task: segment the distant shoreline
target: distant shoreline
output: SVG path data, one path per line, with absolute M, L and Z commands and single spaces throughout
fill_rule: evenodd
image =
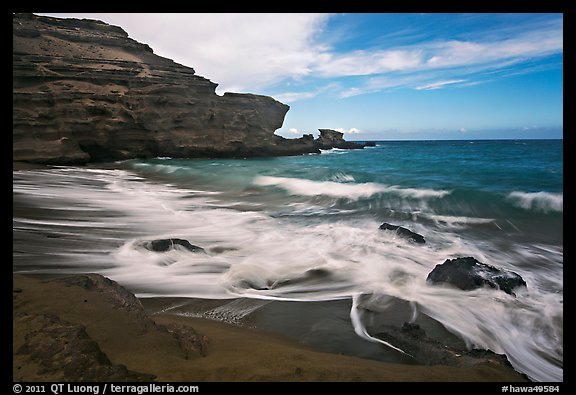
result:
M 382 140 L 376 139 L 363 139 L 347 140 L 347 141 L 359 143 L 366 142 L 425 142 L 455 142 L 478 141 L 488 142 L 493 141 L 563 141 L 563 138 L 534 138 L 524 139 L 504 138 L 499 139 L 401 139 L 403 140 L 397 139 Z

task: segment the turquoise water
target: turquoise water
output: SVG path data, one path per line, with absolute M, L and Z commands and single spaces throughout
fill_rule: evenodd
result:
M 379 142 L 377 147 L 358 151 L 330 150 L 321 155 L 245 160 L 193 160 L 161 159 L 128 163 L 127 167 L 145 176 L 192 187 L 200 185 L 248 202 L 259 202 L 279 209 L 271 214 L 298 216 L 302 210 L 284 210 L 285 204 L 310 205 L 302 214 L 333 214 L 367 216 L 382 220 L 393 219 L 420 222 L 432 221 L 438 224 L 479 223 L 491 223 L 496 236 L 504 237 L 501 231 L 509 231 L 508 237 L 562 244 L 563 184 L 563 149 L 561 140 L 531 140 L 499 141 L 423 141 Z M 250 196 L 245 191 L 251 188 L 258 188 L 258 192 Z
M 245 298 L 254 300 L 305 301 L 353 300 L 349 324 L 360 338 L 375 343 L 359 296 L 373 295 L 373 304 L 386 295 L 409 302 L 414 316 L 424 314 L 435 319 L 469 345 L 506 354 L 516 369 L 539 381 L 562 381 L 563 369 L 563 140 L 493 141 L 434 141 L 378 142 L 376 147 L 359 150 L 328 150 L 319 155 L 241 160 L 194 160 L 163 158 L 127 161 L 97 168 L 67 168 L 14 172 L 14 271 L 98 271 L 133 289 L 140 296 L 173 296 L 215 299 Z M 512 296 L 489 288 L 470 291 L 428 285 L 425 278 L 435 265 L 459 256 L 473 256 L 482 262 L 521 274 L 528 286 Z M 177 250 L 159 255 L 142 249 L 138 241 L 164 237 L 181 237 L 206 249 L 206 255 Z M 401 225 L 424 236 L 426 244 L 420 246 L 377 228 L 383 222 Z M 235 316 L 252 313 L 257 306 L 248 311 L 228 311 Z M 59 240 L 58 244 L 50 243 L 42 234 Z M 369 308 L 386 311 L 386 303 Z

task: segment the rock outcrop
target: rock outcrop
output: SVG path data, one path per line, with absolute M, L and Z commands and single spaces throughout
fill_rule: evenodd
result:
M 412 242 L 423 244 L 426 242 L 423 236 L 408 229 L 397 225 L 393 225 L 388 223 L 384 223 L 378 228 L 381 230 L 387 230 L 395 232 L 399 236 L 407 239 Z
M 472 349 L 474 350 L 458 349 L 443 344 L 429 337 L 423 329 L 418 325 L 405 322 L 401 328 L 390 326 L 383 327 L 381 332 L 376 334 L 375 337 L 396 345 L 411 355 L 416 363 L 426 365 L 444 365 L 464 367 L 487 363 L 503 366 L 511 366 L 505 355 L 497 354 L 488 350 Z
M 205 252 L 205 250 L 201 247 L 191 244 L 188 240 L 176 238 L 169 238 L 167 239 L 160 239 L 148 241 L 144 241 L 140 244 L 146 249 L 150 251 L 159 252 L 165 252 L 176 249 L 183 249 L 194 253 L 201 252 Z
M 49 281 L 51 282 L 61 284 L 68 287 L 78 287 L 89 292 L 99 293 L 107 303 L 114 309 L 122 312 L 132 319 L 145 330 L 156 326 L 148 316 L 144 310 L 140 301 L 133 294 L 113 280 L 98 274 L 92 273 L 87 273 L 58 278 Z
M 23 313 L 13 316 L 14 325 L 24 325 L 28 328 L 23 345 L 18 348 L 17 354 L 25 356 L 38 366 L 37 374 L 41 376 L 50 375 L 60 381 L 89 381 L 93 382 L 114 381 L 154 381 L 155 375 L 141 373 L 128 370 L 124 365 L 111 363 L 108 357 L 101 350 L 98 344 L 86 332 L 84 326 L 64 321 L 53 315 L 34 315 Z
M 320 135 L 315 141 L 320 149 L 330 149 L 334 148 L 343 149 L 362 149 L 366 145 L 357 143 L 345 141 L 343 137 L 343 133 L 341 132 L 329 129 L 319 129 Z
M 197 332 L 190 326 L 172 324 L 164 325 L 158 324 L 146 312 L 140 301 L 130 292 L 116 282 L 98 274 L 88 273 L 42 281 L 13 275 L 13 282 L 20 285 L 13 288 L 13 381 L 151 381 L 158 377 L 152 372 L 157 359 L 167 357 L 173 363 L 205 356 L 208 349 L 209 338 Z
M 319 147 L 344 147 L 346 142 L 335 136 L 320 137 L 319 143 L 308 136 L 297 139 L 286 139 L 273 133 L 283 125 L 288 106 L 269 97 L 252 94 L 226 93 L 221 97 L 215 93 L 217 84 L 195 74 L 195 70 L 154 54 L 150 46 L 134 41 L 122 28 L 94 20 L 64 19 L 37 16 L 32 14 L 13 14 L 13 160 L 49 164 L 70 164 L 162 156 L 177 157 L 236 157 L 292 155 L 319 152 Z
M 436 265 L 434 269 L 430 272 L 427 278 L 427 282 L 434 284 L 440 284 L 445 283 L 450 284 L 462 290 L 471 290 L 485 286 L 501 290 L 511 295 L 515 296 L 513 290 L 518 287 L 525 287 L 526 283 L 522 277 L 514 272 L 502 270 L 480 262 L 472 257 L 463 257 L 465 258 L 448 259 L 442 264 Z

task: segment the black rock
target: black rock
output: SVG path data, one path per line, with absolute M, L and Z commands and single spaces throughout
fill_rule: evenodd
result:
M 113 309 L 122 311 L 131 317 L 137 323 L 144 328 L 155 327 L 155 323 L 147 315 L 139 299 L 134 296 L 131 292 L 116 282 L 99 274 L 91 273 L 86 273 L 48 280 L 48 281 L 63 284 L 67 286 L 76 286 L 89 291 L 101 293 L 106 295 L 106 301 L 111 305 Z
M 494 366 L 510 366 L 510 365 L 505 355 L 496 354 L 488 350 L 468 350 L 446 345 L 428 336 L 426 332 L 418 324 L 404 323 L 401 328 L 390 325 L 380 327 L 381 331 L 375 334 L 374 336 L 398 347 L 410 355 L 415 363 L 425 365 L 444 365 L 462 367 L 468 367 L 480 364 L 484 364 L 488 363 Z
M 376 146 L 376 142 L 372 141 L 368 141 L 364 143 L 364 146 L 367 147 L 374 147 Z
M 98 382 L 107 381 L 123 382 L 138 381 L 152 381 L 157 377 L 149 374 L 128 370 L 125 365 L 114 364 L 100 348 L 97 342 L 92 339 L 86 331 L 84 326 L 62 320 L 57 315 L 19 313 L 12 318 L 15 323 L 25 322 L 24 344 L 17 350 L 15 354 L 28 356 L 37 367 L 37 374 L 47 374 L 57 378 L 61 381 L 71 381 L 75 382 L 84 381 Z
M 422 244 L 426 242 L 423 236 L 403 227 L 386 223 L 383 223 L 378 229 L 384 230 L 388 230 L 395 231 L 397 235 L 408 239 L 413 242 Z
M 319 137 L 315 141 L 319 149 L 330 149 L 334 148 L 343 149 L 364 149 L 364 144 L 357 143 L 345 141 L 342 132 L 337 131 L 329 129 L 318 129 L 320 133 Z
M 462 290 L 471 290 L 485 286 L 501 290 L 511 295 L 515 296 L 513 289 L 522 286 L 526 286 L 526 283 L 522 277 L 514 272 L 499 269 L 495 267 L 482 263 L 471 257 L 463 257 L 465 258 L 448 259 L 442 264 L 437 265 L 429 274 L 427 278 L 427 282 L 434 284 L 448 283 Z
M 175 238 L 169 238 L 167 239 L 161 239 L 144 242 L 140 244 L 145 248 L 151 251 L 158 252 L 166 252 L 175 248 L 175 246 L 180 246 L 189 251 L 194 252 L 205 252 L 205 250 L 199 246 L 193 245 L 187 240 Z

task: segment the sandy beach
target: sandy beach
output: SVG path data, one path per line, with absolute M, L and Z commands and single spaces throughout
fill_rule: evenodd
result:
M 75 276 L 75 280 L 43 280 L 21 275 L 13 275 L 13 381 L 56 381 L 87 378 L 79 367 L 72 373 L 66 364 L 59 365 L 57 355 L 66 354 L 68 345 L 75 341 L 55 342 L 45 324 L 42 331 L 38 330 L 38 318 L 57 320 L 69 327 L 76 325 L 84 328 L 87 335 L 108 358 L 110 367 L 124 365 L 128 370 L 126 380 L 182 381 L 425 381 L 525 381 L 523 377 L 512 369 L 497 363 L 486 362 L 466 367 L 440 366 L 422 366 L 386 363 L 353 357 L 319 352 L 278 335 L 239 327 L 215 321 L 164 314 L 148 317 L 141 308 L 119 300 L 119 296 L 109 290 L 82 280 L 85 275 Z M 174 327 L 182 334 L 189 330 L 193 335 L 187 343 L 182 336 L 175 336 Z M 51 349 L 44 353 L 40 352 L 42 343 Z M 102 381 L 120 377 L 100 375 Z M 67 338 L 61 332 L 56 338 Z M 57 344 L 61 344 L 64 351 L 58 349 Z

